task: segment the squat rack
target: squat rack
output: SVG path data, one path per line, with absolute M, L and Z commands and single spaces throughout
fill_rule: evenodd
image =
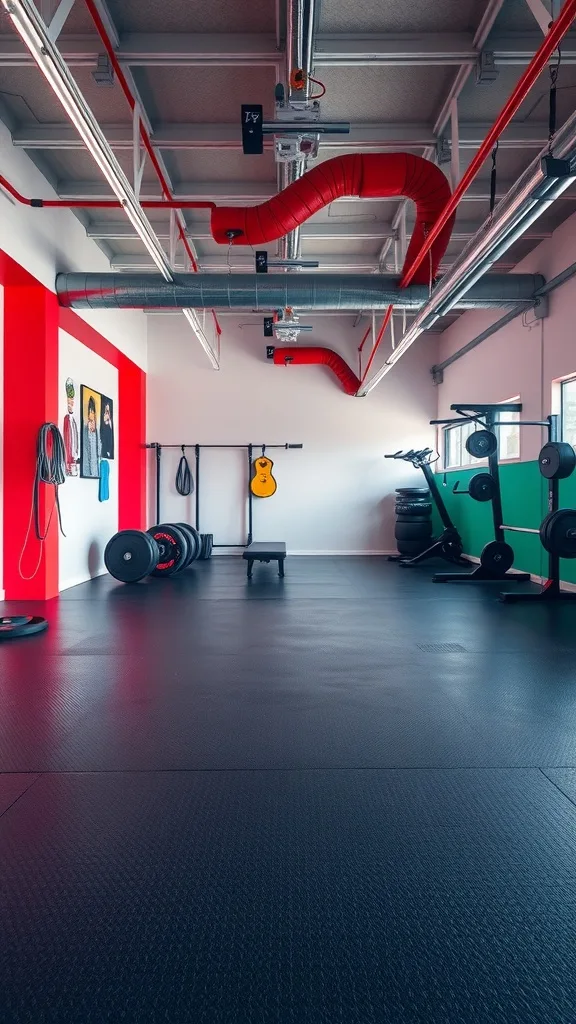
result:
M 200 453 L 202 449 L 213 449 L 242 450 L 247 451 L 248 471 L 248 532 L 246 544 L 214 544 L 213 547 L 227 547 L 243 548 L 253 542 L 253 496 L 250 484 L 251 482 L 254 457 L 254 450 L 260 450 L 262 454 L 271 449 L 303 449 L 303 443 L 265 444 L 248 443 L 244 444 L 200 444 L 196 443 L 178 444 L 164 444 L 156 442 L 146 443 L 145 448 L 155 450 L 155 464 L 156 468 L 155 491 L 156 517 L 157 524 L 161 522 L 161 477 L 162 449 L 180 449 L 184 455 L 185 449 L 193 449 L 195 454 L 195 528 L 200 533 Z

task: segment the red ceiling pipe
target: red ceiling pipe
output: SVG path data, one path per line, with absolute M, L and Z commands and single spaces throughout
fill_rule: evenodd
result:
M 286 235 L 328 204 L 342 197 L 376 198 L 400 195 L 412 199 L 416 205 L 416 221 L 406 257 L 405 267 L 416 257 L 433 225 L 450 198 L 450 188 L 444 173 L 432 162 L 410 153 L 392 154 L 358 154 L 336 157 L 317 165 L 265 203 L 250 207 L 214 207 L 211 216 L 211 229 L 214 239 L 221 244 L 254 245 L 273 241 Z M 431 267 L 422 268 L 417 278 L 418 283 L 427 283 L 435 274 L 450 237 L 454 215 L 444 223 L 432 249 Z
M 434 253 L 434 247 L 447 223 L 451 223 L 457 206 L 500 136 L 512 119 L 531 88 L 576 17 L 576 0 L 566 0 L 563 9 L 520 79 L 493 126 L 478 150 L 455 190 L 430 231 L 416 257 L 406 261 L 403 276 L 400 283 L 403 288 L 412 282 L 421 282 L 421 272 L 426 255 L 430 252 Z
M 0 174 L 0 185 L 15 199 L 21 204 L 37 208 L 51 207 L 72 208 L 122 208 L 121 200 L 94 200 L 89 198 L 73 200 L 57 200 L 30 198 L 24 196 L 4 177 Z M 167 209 L 196 208 L 206 208 L 211 209 L 215 207 L 215 203 L 206 201 L 154 200 L 139 201 L 142 208 Z
M 384 316 L 383 320 L 364 372 L 361 379 L 361 385 L 365 381 L 374 359 L 385 333 L 387 327 L 391 319 L 393 312 L 393 305 L 389 305 Z
M 354 373 L 342 357 L 333 351 L 322 347 L 286 347 L 282 348 L 275 348 L 273 356 L 274 363 L 278 365 L 313 365 L 321 364 L 329 367 L 339 380 L 346 394 L 351 396 L 355 395 L 360 386 L 360 380 Z

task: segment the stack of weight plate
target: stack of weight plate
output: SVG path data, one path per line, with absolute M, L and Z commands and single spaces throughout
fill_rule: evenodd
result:
M 395 536 L 398 551 L 403 557 L 411 558 L 427 549 L 432 542 L 432 507 L 429 490 L 425 488 L 397 488 L 396 493 L 396 500 L 395 509 L 396 513 Z

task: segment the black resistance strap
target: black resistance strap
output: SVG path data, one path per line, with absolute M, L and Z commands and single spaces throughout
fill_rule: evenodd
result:
M 182 455 L 180 459 L 176 476 L 175 484 L 177 492 L 183 496 L 187 496 L 191 494 L 194 488 L 192 475 L 188 461 L 185 455 L 184 445 L 182 447 Z

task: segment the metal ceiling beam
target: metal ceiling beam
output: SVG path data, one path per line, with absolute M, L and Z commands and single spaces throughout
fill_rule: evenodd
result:
M 394 151 L 404 147 L 418 149 L 435 146 L 436 140 L 432 127 L 428 125 L 392 122 L 379 124 L 352 124 L 348 135 L 322 134 L 322 150 L 336 150 L 341 151 L 373 149 Z M 241 149 L 242 141 L 239 124 L 166 124 L 158 126 L 154 131 L 152 141 L 156 149 L 177 150 L 218 149 Z M 31 149 L 80 150 L 84 148 L 82 141 L 70 124 L 22 124 L 12 134 L 13 144 L 17 147 Z M 548 125 L 544 121 L 530 124 L 514 123 L 503 133 L 500 148 L 541 149 L 548 137 Z M 459 125 L 459 149 L 477 149 L 491 126 L 486 122 L 464 122 Z M 103 125 L 102 129 L 113 150 L 132 150 L 133 142 L 132 123 Z M 273 149 L 272 137 L 264 142 L 265 148 Z
M 486 42 L 487 34 L 457 33 L 417 33 L 398 35 L 319 35 L 314 60 L 315 67 L 348 66 L 424 66 L 475 65 L 480 51 Z M 495 62 L 500 65 L 521 66 L 529 63 L 541 42 L 541 34 L 537 32 L 511 33 L 497 33 L 490 37 L 488 47 L 493 54 Z M 566 50 L 568 63 L 576 62 L 576 33 L 571 33 L 566 39 Z
M 466 61 L 459 69 L 441 107 L 434 126 L 434 133 L 436 137 L 440 136 L 449 120 L 452 102 L 459 97 L 472 71 L 472 65 Z M 474 35 L 473 43 L 474 49 L 479 52 L 483 49 L 492 30 L 494 24 L 506 0 L 488 0 L 485 10 L 479 25 Z M 532 53 L 536 51 L 541 42 L 538 42 Z
M 357 272 L 375 272 L 378 268 L 377 257 L 357 255 L 314 255 L 306 254 L 306 259 L 319 261 L 319 268 L 313 273 L 346 271 Z M 233 249 L 230 256 L 230 265 L 226 253 L 200 256 L 200 270 L 220 271 L 227 270 L 229 266 L 233 271 L 254 273 L 254 256 L 240 254 Z M 119 254 L 111 258 L 111 271 L 156 271 L 153 263 L 146 254 Z M 494 271 L 505 271 L 513 269 L 515 264 L 509 260 L 499 262 L 492 267 Z M 174 267 L 176 272 L 185 272 L 184 264 L 178 258 Z M 443 272 L 449 269 L 449 263 L 441 263 L 439 270 Z
M 395 233 L 389 223 L 376 221 L 372 223 L 347 221 L 343 223 L 336 220 L 335 222 L 308 223 L 302 226 L 302 240 L 352 240 L 363 241 L 378 240 L 388 237 L 394 237 Z M 89 238 L 110 239 L 118 239 L 137 238 L 135 231 L 123 221 L 117 222 L 95 222 L 87 227 L 86 232 Z M 213 241 L 208 219 L 188 221 L 187 233 L 197 241 L 206 240 Z M 164 227 L 155 226 L 157 237 L 168 240 L 169 234 L 167 222 Z M 466 233 L 466 237 L 474 233 L 473 227 Z
M 397 234 L 390 223 L 376 221 L 368 224 L 364 221 L 347 221 L 343 223 L 338 221 L 305 223 L 302 227 L 302 241 L 317 241 L 321 240 L 338 241 L 371 241 L 390 237 L 395 238 Z M 111 240 L 137 239 L 138 235 L 127 221 L 109 222 L 100 222 L 96 221 L 86 227 L 86 233 L 89 238 Z M 203 221 L 195 220 L 187 223 L 187 234 L 199 241 L 214 241 L 207 218 Z M 463 224 L 456 227 L 451 236 L 451 242 L 465 241 L 477 232 L 477 224 Z M 168 241 L 170 237 L 168 219 L 162 227 L 155 223 L 156 236 L 163 241 Z M 553 233 L 535 229 L 524 237 L 541 240 Z M 408 226 L 408 237 L 411 233 L 413 226 Z
M 486 32 L 484 24 L 476 33 L 421 33 L 394 35 L 318 35 L 314 59 L 315 67 L 378 66 L 466 66 L 472 68 L 492 26 Z M 285 53 L 278 49 L 274 33 L 232 34 L 212 34 L 130 33 L 118 36 L 115 32 L 117 42 L 115 47 L 119 60 L 125 65 L 150 67 L 207 66 L 280 66 Z M 528 63 L 541 42 L 541 34 L 537 31 L 531 32 L 494 34 L 490 37 L 489 46 L 497 64 L 521 66 Z M 61 34 L 58 47 L 70 67 L 94 66 L 103 46 L 97 34 L 76 36 Z M 9 35 L 0 35 L 0 66 L 32 66 L 30 56 L 20 41 Z M 563 63 L 576 63 L 576 32 L 571 32 L 563 45 Z M 488 5 L 486 14 L 502 6 L 502 0 Z
M 254 203 L 265 202 L 277 193 L 276 183 L 272 182 L 183 182 L 174 189 L 175 198 L 184 201 L 198 201 L 211 200 L 219 204 Z M 81 197 L 105 200 L 112 197 L 104 181 L 74 181 L 58 181 L 56 190 L 60 198 L 73 201 Z M 475 181 L 461 202 L 489 202 L 489 181 Z M 160 198 L 159 189 L 155 183 L 145 181 L 142 185 L 140 196 L 141 200 L 156 200 Z M 385 202 L 396 203 L 396 199 L 346 197 L 335 202 L 350 202 L 366 204 L 376 202 L 380 203 Z M 498 182 L 496 198 L 502 198 L 512 186 L 513 182 Z M 567 192 L 562 195 L 562 200 L 576 200 L 576 192 Z M 153 210 L 149 216 L 155 216 Z

